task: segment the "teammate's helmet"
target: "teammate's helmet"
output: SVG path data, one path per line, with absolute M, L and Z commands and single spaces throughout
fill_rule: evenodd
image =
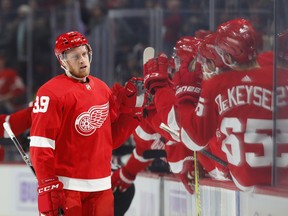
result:
M 173 57 L 174 58 L 176 71 L 178 71 L 180 66 L 180 64 L 187 64 L 187 66 L 189 65 L 192 60 L 196 59 L 198 51 L 198 47 L 202 40 L 195 37 L 189 36 L 183 36 L 177 41 L 174 48 Z
M 204 39 L 207 35 L 209 35 L 213 33 L 214 32 L 210 30 L 200 29 L 196 31 L 195 30 L 194 36 L 198 38 Z
M 211 60 L 214 62 L 215 66 L 220 68 L 227 67 L 222 60 L 222 59 L 216 51 L 215 48 L 215 41 L 217 36 L 216 32 L 205 37 L 203 41 L 200 45 L 198 50 L 200 59 L 200 61 L 202 64 L 201 60 L 203 60 L 202 58 Z
M 78 47 L 84 45 L 86 45 L 89 53 L 90 55 L 92 54 L 92 50 L 90 46 L 86 37 L 80 33 L 76 31 L 71 31 L 66 33 L 65 33 L 58 36 L 56 40 L 55 45 L 54 51 L 57 58 L 59 59 L 59 56 L 63 54 L 66 51 L 70 49 Z
M 252 60 L 256 58 L 257 54 L 257 46 L 255 40 L 255 32 L 251 24 L 247 20 L 243 19 L 236 19 L 229 21 L 222 24 L 217 28 L 218 35 L 215 42 L 217 51 L 222 58 L 226 54 L 230 54 L 233 59 L 238 63 L 245 63 Z
M 205 37 L 203 41 L 199 46 L 198 51 L 198 60 L 201 64 L 204 77 L 209 78 L 217 74 L 222 70 L 227 68 L 222 59 L 216 51 L 215 48 L 215 42 L 217 35 L 217 33 L 213 33 Z M 213 72 L 210 67 L 208 70 L 209 67 L 208 65 L 212 60 L 216 69 Z

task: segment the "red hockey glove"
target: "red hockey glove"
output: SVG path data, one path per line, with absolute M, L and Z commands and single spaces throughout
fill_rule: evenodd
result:
M 155 58 L 151 59 L 146 63 L 145 63 L 143 68 L 144 78 L 144 86 L 151 94 L 155 94 L 155 92 L 157 88 L 161 88 L 167 86 L 168 86 L 169 82 L 168 73 L 168 67 L 169 63 L 166 54 L 162 53 L 161 53 Z
M 39 212 L 45 215 L 46 216 L 58 216 L 59 214 L 59 210 L 61 210 L 65 213 L 66 206 L 65 205 L 65 195 L 63 189 L 63 183 L 59 181 L 57 177 L 52 177 L 54 178 L 51 178 L 39 181 L 38 194 L 38 206 Z
M 132 78 L 128 80 L 125 84 L 125 95 L 123 101 L 123 108 L 125 107 L 132 110 L 132 112 L 134 112 L 136 116 L 142 116 L 143 107 L 145 102 L 145 98 L 144 96 L 145 92 L 143 78 L 139 78 L 133 77 Z
M 176 93 L 177 103 L 180 103 L 188 100 L 195 104 L 197 104 L 200 94 L 201 90 L 202 74 L 199 70 L 199 72 L 189 72 L 188 69 L 182 69 L 177 72 L 173 78 L 173 82 L 176 88 Z
M 125 192 L 133 183 L 136 177 L 137 176 L 129 174 L 125 168 L 126 167 L 122 167 L 122 168 L 117 170 L 113 173 L 111 178 L 112 184 L 112 190 L 115 191 L 118 187 L 120 192 Z
M 117 83 L 112 87 L 112 91 L 116 102 L 116 106 L 117 106 L 120 113 L 133 113 L 138 117 L 142 116 L 142 108 L 144 104 L 144 95 L 145 91 L 144 87 L 143 78 L 138 78 L 134 77 L 132 78 L 126 82 L 124 87 Z

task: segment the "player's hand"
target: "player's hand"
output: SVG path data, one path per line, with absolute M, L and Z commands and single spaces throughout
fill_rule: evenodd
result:
M 114 191 L 118 188 L 120 192 L 125 192 L 133 183 L 136 177 L 130 174 L 126 171 L 124 167 L 121 167 L 123 168 L 117 170 L 114 172 L 113 173 L 111 178 L 112 184 L 112 190 Z
M 112 91 L 116 102 L 116 105 L 120 113 L 134 113 L 136 117 L 141 117 L 142 115 L 142 111 L 145 101 L 144 93 L 145 93 L 143 78 L 139 78 L 133 77 L 126 82 L 124 87 L 117 83 L 112 87 Z
M 187 101 L 189 101 L 195 104 L 197 104 L 201 91 L 202 74 L 199 70 L 199 72 L 191 72 L 186 69 L 182 69 L 175 73 L 175 74 L 173 78 L 173 82 L 176 89 L 176 93 L 177 103 L 181 103 Z
M 123 102 L 124 106 L 130 109 L 132 109 L 136 116 L 142 116 L 142 110 L 145 103 L 145 99 L 144 94 L 145 94 L 144 83 L 143 78 L 135 77 L 130 78 L 125 84 L 125 96 Z
M 59 181 L 57 177 L 53 177 L 48 179 L 42 180 L 38 182 L 39 186 L 38 187 L 38 206 L 39 212 L 45 215 L 46 216 L 58 216 L 59 214 L 59 210 L 61 210 L 63 214 L 64 213 L 66 208 L 65 203 L 65 195 L 63 189 L 63 183 Z
M 165 53 L 161 53 L 155 58 L 151 59 L 146 63 L 145 63 L 143 68 L 144 80 L 144 86 L 151 94 L 155 94 L 155 92 L 158 88 L 162 88 L 163 87 L 168 86 L 169 81 L 168 76 L 168 69 L 169 61 Z

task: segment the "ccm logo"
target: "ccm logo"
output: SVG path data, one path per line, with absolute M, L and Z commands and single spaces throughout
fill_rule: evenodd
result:
M 38 192 L 39 194 L 45 192 L 55 189 L 59 188 L 59 182 L 58 184 L 52 185 L 51 185 L 38 189 Z

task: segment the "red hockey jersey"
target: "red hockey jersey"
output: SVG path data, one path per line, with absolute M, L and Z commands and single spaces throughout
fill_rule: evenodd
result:
M 188 147 L 193 150 L 199 150 L 207 145 L 209 141 L 212 137 L 216 136 L 219 147 L 226 155 L 231 176 L 238 187 L 243 190 L 249 190 L 249 187 L 258 184 L 271 184 L 271 169 L 273 148 L 272 135 L 273 124 L 272 115 L 273 105 L 272 101 L 273 89 L 273 70 L 272 66 L 268 66 L 248 71 L 234 71 L 226 72 L 206 81 L 203 82 L 202 89 L 198 105 L 195 110 L 189 103 L 177 106 L 173 106 L 170 110 L 167 107 L 172 102 L 166 102 L 166 106 L 164 100 L 173 97 L 173 95 L 167 97 L 168 91 L 163 90 L 156 94 L 157 102 L 162 105 L 156 108 L 166 107 L 166 122 L 169 125 L 181 125 L 180 135 L 182 141 Z M 172 119 L 177 119 L 173 123 L 169 122 Z M 284 101 L 279 102 L 284 104 Z M 283 98 L 282 100 L 288 100 Z
M 34 104 L 32 116 L 30 151 L 32 163 L 35 169 L 38 180 L 45 179 L 54 176 L 58 176 L 63 183 L 65 189 L 81 191 L 99 191 L 111 188 L 111 182 L 110 178 L 111 170 L 110 162 L 113 148 L 121 144 L 115 142 L 121 142 L 130 135 L 131 131 L 125 129 L 126 123 L 117 118 L 115 105 L 111 90 L 106 84 L 97 78 L 89 76 L 89 82 L 85 83 L 81 83 L 64 75 L 59 75 L 46 83 L 38 90 Z

